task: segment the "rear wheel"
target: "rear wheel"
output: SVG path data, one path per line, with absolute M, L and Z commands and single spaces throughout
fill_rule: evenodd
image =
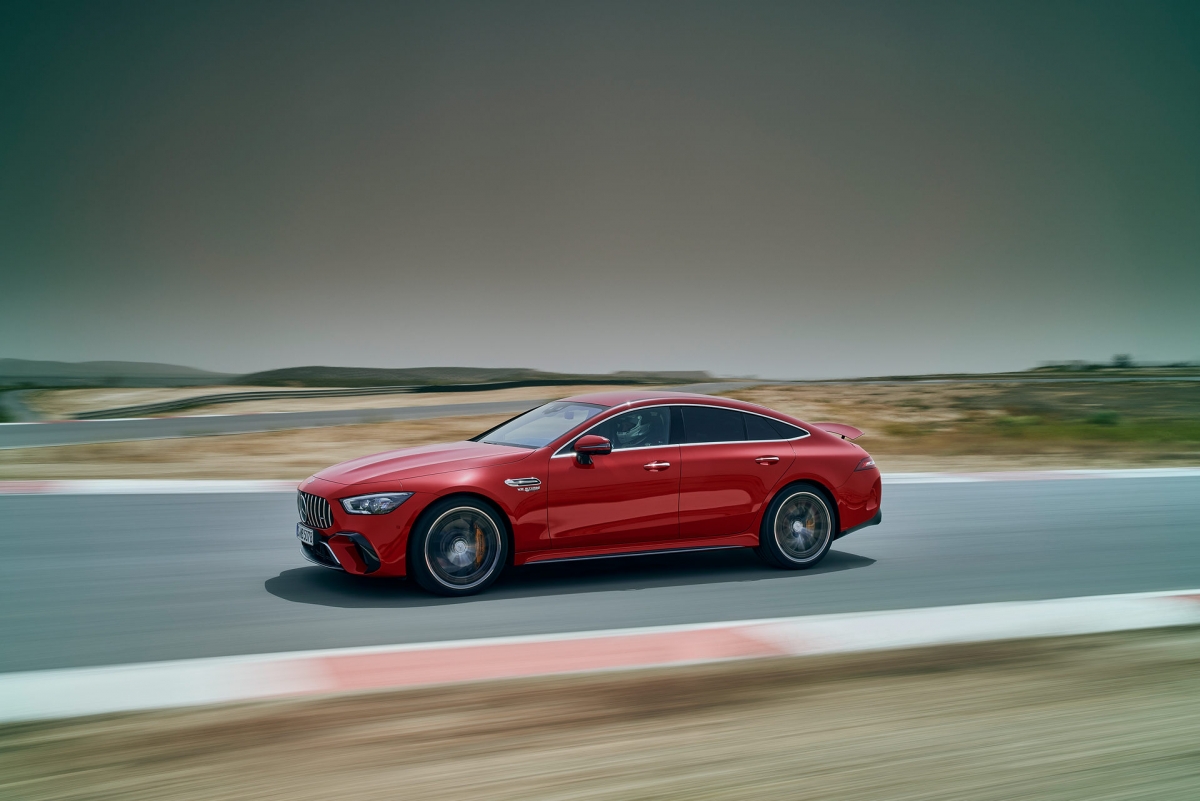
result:
M 410 539 L 409 556 L 409 573 L 421 587 L 432 593 L 448 596 L 462 596 L 477 593 L 495 581 L 506 563 L 508 543 L 504 526 L 498 513 L 487 504 L 470 498 L 449 498 L 434 504 L 417 524 Z
M 804 569 L 819 564 L 830 548 L 837 525 L 835 507 L 821 489 L 809 484 L 798 484 L 786 488 L 777 495 L 764 516 L 760 532 L 760 544 L 756 552 L 769 564 L 786 569 Z

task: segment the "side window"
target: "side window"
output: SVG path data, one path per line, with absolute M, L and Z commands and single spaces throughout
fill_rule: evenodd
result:
M 747 439 L 752 441 L 765 440 L 777 440 L 782 438 L 779 433 L 766 418 L 752 414 L 744 414 L 747 433 Z
M 614 449 L 667 445 L 670 438 L 670 415 L 668 407 L 652 407 L 643 409 L 636 409 L 612 418 L 608 423 L 610 433 L 606 435 L 612 441 Z
M 804 436 L 808 433 L 801 428 L 773 419 L 769 423 L 777 430 L 783 439 L 793 439 Z
M 683 410 L 685 443 L 727 442 L 746 440 L 746 431 L 742 413 L 736 411 L 714 407 L 692 406 L 684 406 Z
M 670 424 L 671 416 L 668 407 L 654 407 L 643 409 L 636 409 L 609 419 L 590 429 L 586 433 L 604 437 L 612 442 L 614 450 L 638 447 L 647 447 L 669 444 L 671 428 Z M 570 442 L 558 451 L 558 453 L 570 453 L 575 442 Z

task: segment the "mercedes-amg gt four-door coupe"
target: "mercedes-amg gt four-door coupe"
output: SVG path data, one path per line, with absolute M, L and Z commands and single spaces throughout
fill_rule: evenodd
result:
M 299 485 L 297 534 L 305 557 L 320 565 L 358 575 L 411 577 L 430 593 L 464 596 L 487 588 L 506 566 L 561 560 L 698 549 L 751 547 L 769 564 L 784 569 L 806 569 L 820 562 L 836 538 L 881 521 L 881 477 L 872 458 L 852 441 L 862 431 L 836 422 L 810 424 L 753 404 L 723 398 L 675 392 L 621 391 L 577 396 L 543 405 L 464 442 L 394 450 L 349 461 L 317 473 Z

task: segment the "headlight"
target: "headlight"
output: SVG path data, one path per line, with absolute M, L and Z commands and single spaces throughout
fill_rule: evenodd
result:
M 400 492 L 398 493 L 385 493 L 365 495 L 342 499 L 340 502 L 343 508 L 347 513 L 365 515 L 379 515 L 386 514 L 394 510 L 414 494 L 410 492 Z

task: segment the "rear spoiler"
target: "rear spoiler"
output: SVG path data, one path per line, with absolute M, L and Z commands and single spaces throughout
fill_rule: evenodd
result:
M 852 426 L 831 422 L 819 422 L 812 424 L 821 429 L 839 436 L 847 440 L 854 440 L 863 435 L 864 432 Z

